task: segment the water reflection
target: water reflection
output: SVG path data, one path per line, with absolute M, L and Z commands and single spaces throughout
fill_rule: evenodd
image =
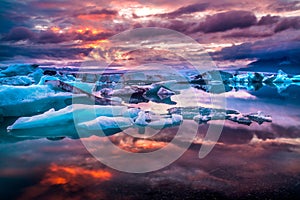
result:
M 257 91 L 263 88 L 264 87 L 274 88 L 277 89 L 278 94 L 279 94 L 283 93 L 286 89 L 292 86 L 300 86 L 300 83 L 296 82 L 298 83 L 247 83 L 223 84 L 193 84 L 192 86 L 197 89 L 210 93 L 214 93 L 216 94 L 233 91 L 238 92 L 239 90 L 256 91 Z M 224 89 L 225 87 L 225 91 Z
M 24 145 L 14 144 L 8 144 L 2 145 L 0 155 L 7 162 L 0 162 L 0 184 L 5 184 L 6 190 L 2 190 L 2 194 L 8 197 L 17 197 L 21 199 L 44 198 L 55 198 L 59 196 L 66 199 L 75 197 L 94 199 L 122 198 L 131 199 L 157 199 L 163 197 L 179 197 L 186 198 L 201 194 L 213 198 L 234 198 L 243 197 L 247 194 L 251 197 L 255 196 L 268 198 L 281 197 L 288 197 L 297 193 L 300 170 L 300 151 L 299 147 L 300 143 L 299 136 L 296 136 L 296 131 L 290 135 L 290 131 L 283 127 L 272 126 L 268 133 L 274 135 L 271 137 L 259 139 L 259 131 L 249 129 L 243 126 L 238 128 L 228 121 L 218 143 L 209 156 L 202 160 L 198 159 L 198 151 L 202 143 L 201 139 L 208 126 L 204 124 L 198 131 L 197 138 L 187 152 L 178 160 L 170 166 L 155 172 L 137 175 L 117 172 L 104 166 L 91 157 L 78 140 L 65 139 L 61 141 L 54 141 L 38 140 L 23 142 Z M 124 133 L 120 133 L 109 137 L 118 147 L 135 152 L 143 152 L 157 149 L 172 139 L 177 127 L 171 127 L 163 130 L 152 139 L 135 139 Z M 23 179 L 24 185 L 17 184 L 16 183 Z M 86 139 L 94 140 L 96 135 Z
M 116 199 L 165 199 L 169 198 L 186 199 L 202 198 L 207 199 L 251 199 L 255 198 L 264 199 L 291 199 L 296 196 L 300 196 L 300 139 L 299 90 L 298 85 L 294 83 L 278 95 L 278 86 L 273 86 L 266 84 L 256 90 L 257 86 L 244 86 L 226 87 L 229 110 L 247 114 L 261 110 L 273 117 L 272 123 L 264 123 L 260 125 L 254 121 L 250 126 L 234 123 L 234 118 L 226 122 L 220 138 L 212 152 L 206 158 L 199 160 L 198 155 L 199 149 L 204 143 L 203 139 L 211 122 L 199 124 L 197 135 L 190 147 L 181 158 L 169 166 L 158 171 L 144 174 L 131 174 L 119 172 L 109 168 L 99 162 L 89 154 L 78 138 L 74 124 L 67 123 L 60 126 L 51 126 L 7 133 L 6 128 L 18 118 L 3 118 L 0 127 L 0 156 L 3 162 L 0 162 L 0 195 L 8 199 Z M 151 138 L 143 138 L 141 133 L 136 128 L 137 137 L 126 134 L 126 130 L 111 130 L 103 137 L 93 133 L 87 134 L 84 140 L 110 140 L 121 149 L 137 153 L 150 152 L 162 148 L 173 139 L 177 131 L 177 126 L 164 128 Z M 187 106 L 194 106 L 196 101 L 202 106 L 207 105 L 207 96 L 211 89 L 205 86 L 205 90 L 197 88 L 181 89 L 180 94 L 170 95 L 170 100 L 175 102 L 180 95 L 184 99 L 183 104 Z M 140 101 L 136 101 L 137 106 L 143 106 L 143 102 L 149 104 L 157 102 L 166 110 L 175 106 L 164 102 L 158 102 L 151 96 Z M 175 105 L 186 120 L 192 120 L 194 116 L 200 114 L 198 110 L 185 110 L 179 105 Z M 196 92 L 201 98 L 195 100 L 190 98 L 191 92 Z M 208 114 L 208 110 L 203 110 L 202 114 Z M 137 94 L 133 99 L 142 96 Z

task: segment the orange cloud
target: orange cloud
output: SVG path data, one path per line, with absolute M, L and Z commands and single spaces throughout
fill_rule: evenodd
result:
M 56 164 L 52 164 L 49 169 L 50 171 L 46 174 L 45 178 L 41 181 L 41 184 L 48 185 L 58 185 L 70 183 L 75 182 L 73 181 L 77 182 L 76 180 L 81 177 L 85 177 L 87 176 L 98 180 L 107 181 L 111 179 L 112 178 L 112 174 L 108 171 L 100 169 L 98 170 L 89 169 L 85 169 L 81 167 L 69 166 L 60 166 Z

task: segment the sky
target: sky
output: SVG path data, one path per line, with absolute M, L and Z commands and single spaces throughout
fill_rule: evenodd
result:
M 170 1 L 166 0 L 126 0 L 122 1 L 92 0 L 83 1 L 79 0 L 68 1 L 64 0 L 54 0 L 50 1 L 38 0 L 26 0 L 22 1 L 10 0 L 1 0 L 0 5 L 0 19 L 1 23 L 0 36 L 0 64 L 24 62 L 51 65 L 80 65 L 89 54 L 93 48 L 98 47 L 107 42 L 109 38 L 124 31 L 131 30 L 136 28 L 155 27 L 165 28 L 177 31 L 190 37 L 199 43 L 218 65 L 244 65 L 257 60 L 287 59 L 299 62 L 300 44 L 300 0 L 262 0 L 258 1 L 248 0 L 217 0 L 213 1 L 201 0 Z

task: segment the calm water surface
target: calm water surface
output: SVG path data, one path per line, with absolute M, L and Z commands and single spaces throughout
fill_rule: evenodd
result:
M 0 199 L 144 199 L 221 199 L 230 198 L 250 199 L 256 198 L 285 199 L 300 195 L 300 91 L 298 86 L 290 86 L 279 94 L 276 88 L 265 86 L 257 91 L 235 90 L 226 93 L 227 107 L 245 113 L 255 112 L 259 110 L 272 116 L 273 122 L 260 125 L 253 123 L 249 126 L 239 124 L 226 120 L 221 136 L 217 144 L 209 155 L 203 159 L 198 159 L 198 153 L 207 130 L 208 124 L 199 125 L 197 136 L 192 144 L 182 157 L 170 165 L 158 171 L 141 174 L 133 174 L 116 171 L 100 163 L 85 149 L 80 139 L 76 139 L 76 132 L 66 128 L 66 137 L 60 140 L 42 137 L 36 138 L 30 137 L 16 137 L 6 132 L 6 127 L 14 122 L 17 118 L 4 118 L 0 125 L 1 130 L 0 139 Z M 112 141 L 121 148 L 131 151 L 139 152 L 150 151 L 163 147 L 173 138 L 177 130 L 177 126 L 164 129 L 151 140 L 143 139 L 135 139 L 121 132 L 108 137 Z M 171 100 L 177 102 L 177 105 L 170 105 L 152 102 L 137 104 L 142 108 L 152 107 L 156 111 L 180 105 L 189 106 L 210 104 L 210 94 L 192 87 L 180 89 L 180 95 L 171 96 Z M 92 136 L 84 139 L 93 140 L 99 136 Z M 197 99 L 189 97 L 196 93 Z

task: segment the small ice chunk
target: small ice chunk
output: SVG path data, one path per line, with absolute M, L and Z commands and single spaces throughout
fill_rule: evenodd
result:
M 44 85 L 49 81 L 53 81 L 60 80 L 56 77 L 51 76 L 47 75 L 43 75 L 45 76 L 42 76 L 38 84 L 39 85 Z
M 145 126 L 149 123 L 145 120 L 148 119 L 146 117 L 146 113 L 144 111 L 140 111 L 142 112 L 139 112 L 137 117 L 135 121 L 135 124 L 137 125 L 144 126 Z
M 123 115 L 124 117 L 128 117 L 134 119 L 135 119 L 139 116 L 137 115 L 142 111 L 138 108 L 130 108 L 124 112 Z
M 182 115 L 174 114 L 167 116 L 162 116 L 156 115 L 152 113 L 141 111 L 138 114 L 138 116 L 135 121 L 135 124 L 141 126 L 157 127 L 161 127 L 173 125 L 180 124 L 183 119 Z
M 265 115 L 263 112 L 259 111 L 256 113 L 251 113 L 244 116 L 247 117 L 251 120 L 257 122 L 258 124 L 262 124 L 264 122 L 272 122 L 272 117 L 268 115 Z
M 292 82 L 292 81 L 288 76 L 288 74 L 287 74 L 281 70 L 279 70 L 277 75 L 275 79 L 274 78 L 273 83 L 281 83 Z
M 193 117 L 193 120 L 199 123 L 205 123 L 211 120 L 212 119 L 211 116 L 207 115 L 197 115 Z
M 93 120 L 87 122 L 83 122 L 78 124 L 78 127 L 84 129 L 91 131 L 99 130 L 114 129 L 118 129 L 116 128 L 123 129 L 127 128 L 133 125 L 133 121 L 131 118 L 121 117 L 111 117 L 101 116 Z
M 234 82 L 248 82 L 249 81 L 248 78 L 249 74 L 239 74 L 237 75 L 232 77 L 231 80 Z

